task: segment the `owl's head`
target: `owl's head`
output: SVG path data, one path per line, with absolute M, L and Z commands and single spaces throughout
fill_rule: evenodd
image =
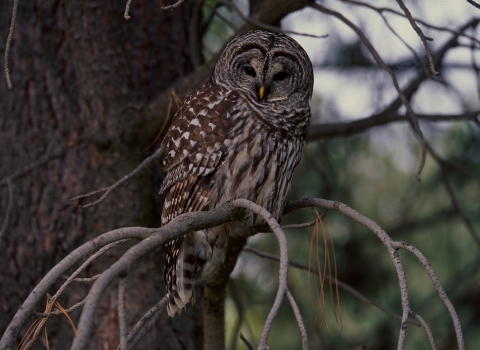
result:
M 281 33 L 272 33 L 258 30 L 246 33 L 235 38 L 226 47 L 217 61 L 212 78 L 213 83 L 227 87 L 234 90 L 238 90 L 248 95 L 250 100 L 260 104 L 266 104 L 293 99 L 308 102 L 312 95 L 313 85 L 313 71 L 311 61 L 302 47 L 293 39 Z

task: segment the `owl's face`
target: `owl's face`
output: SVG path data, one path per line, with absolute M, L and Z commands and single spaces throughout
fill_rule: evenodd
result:
M 245 93 L 251 101 L 260 104 L 278 103 L 292 99 L 308 101 L 311 97 L 313 86 L 313 72 L 310 60 L 301 46 L 294 40 L 286 35 L 261 31 L 253 31 L 237 37 L 227 46 L 217 62 L 212 79 L 217 84 Z

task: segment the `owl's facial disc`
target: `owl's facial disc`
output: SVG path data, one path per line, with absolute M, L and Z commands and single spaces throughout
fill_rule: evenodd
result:
M 297 76 L 299 71 L 297 63 L 289 57 L 275 51 L 263 52 L 255 47 L 245 51 L 240 54 L 235 65 L 232 74 L 238 79 L 233 79 L 234 83 L 242 90 L 246 90 L 260 101 L 266 102 L 270 102 L 287 99 L 295 89 L 301 77 Z

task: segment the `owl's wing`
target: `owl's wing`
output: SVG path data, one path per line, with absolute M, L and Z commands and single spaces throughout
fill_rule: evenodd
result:
M 169 222 L 172 218 L 185 212 L 202 210 L 208 203 L 209 188 L 206 181 L 198 181 L 210 175 L 222 164 L 231 141 L 227 136 L 229 119 L 228 115 L 234 107 L 236 99 L 234 94 L 221 87 L 210 84 L 206 84 L 186 98 L 181 108 L 176 114 L 161 146 L 163 150 L 163 171 L 167 173 L 160 189 L 160 195 L 168 190 L 162 214 L 162 224 Z
M 210 84 L 206 84 L 186 98 L 180 110 L 176 113 L 173 122 L 162 143 L 163 155 L 163 170 L 167 173 L 160 190 L 160 194 L 167 192 L 162 212 L 161 222 L 163 226 L 178 215 L 187 212 L 203 210 L 208 204 L 211 190 L 209 185 L 211 176 L 224 160 L 231 142 L 228 138 L 229 122 L 228 114 L 235 107 L 235 97 L 223 88 Z M 166 290 L 169 296 L 167 309 L 170 316 L 180 312 L 187 302 L 194 297 L 193 283 L 195 273 L 211 253 L 212 248 L 200 231 L 178 238 L 167 244 L 166 259 L 164 277 Z

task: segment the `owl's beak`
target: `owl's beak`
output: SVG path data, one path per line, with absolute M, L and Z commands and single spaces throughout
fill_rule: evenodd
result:
M 260 100 L 263 100 L 265 93 L 266 90 L 264 85 L 262 85 L 261 87 L 260 85 L 259 91 L 259 95 L 258 95 Z

